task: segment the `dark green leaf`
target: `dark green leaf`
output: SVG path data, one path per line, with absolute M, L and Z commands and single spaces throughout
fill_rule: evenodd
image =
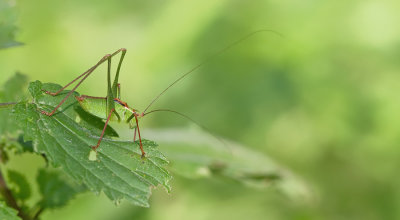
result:
M 144 140 L 143 145 L 146 152 L 146 158 L 142 160 L 138 143 L 123 141 L 113 140 L 106 136 L 98 149 L 97 161 L 91 162 L 88 158 L 91 147 L 97 143 L 101 130 L 85 122 L 75 110 L 78 104 L 72 95 L 57 113 L 51 117 L 41 114 L 40 110 L 51 111 L 65 95 L 66 92 L 54 97 L 43 93 L 41 89 L 56 91 L 61 86 L 53 84 L 43 84 L 37 81 L 30 84 L 29 90 L 33 98 L 33 103 L 21 102 L 14 107 L 14 116 L 24 133 L 24 141 L 33 141 L 34 151 L 45 154 L 51 163 L 56 166 L 60 166 L 74 179 L 79 182 L 83 182 L 89 189 L 97 193 L 102 191 L 111 199 L 117 202 L 124 198 L 134 204 L 142 206 L 148 206 L 148 200 L 152 188 L 160 184 L 165 186 L 169 191 L 170 187 L 168 183 L 171 178 L 165 167 L 168 163 L 164 156 L 158 151 L 154 142 Z
M 25 201 L 27 199 L 31 196 L 31 191 L 30 186 L 26 179 L 23 175 L 16 171 L 10 170 L 8 170 L 8 184 L 15 198 L 21 201 Z
M 0 201 L 0 219 L 3 220 L 22 220 L 17 215 L 18 212 L 15 210 L 9 207 L 4 203 L 6 202 Z
M 49 171 L 46 169 L 40 169 L 37 178 L 37 180 L 42 198 L 40 205 L 43 208 L 57 208 L 66 205 L 69 200 L 73 198 L 76 194 L 85 190 L 85 188 L 72 183 L 67 179 L 63 177 L 60 173 L 53 171 Z
M 25 142 L 23 139 L 23 135 L 20 135 L 18 138 L 17 142 L 18 142 L 20 147 L 17 152 L 34 152 L 33 147 L 33 145 L 31 141 L 29 141 Z

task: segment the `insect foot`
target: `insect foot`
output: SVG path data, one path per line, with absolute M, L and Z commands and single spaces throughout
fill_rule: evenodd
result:
M 40 110 L 40 113 L 48 116 L 51 116 L 52 114 L 43 110 Z
M 58 95 L 57 94 L 57 93 L 52 92 L 42 89 L 41 89 L 44 93 L 54 96 Z

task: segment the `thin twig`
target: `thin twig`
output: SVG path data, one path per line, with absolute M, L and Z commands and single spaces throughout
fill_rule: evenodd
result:
M 37 212 L 33 218 L 33 220 L 38 220 L 39 218 L 39 217 L 44 210 L 44 209 L 42 206 Z
M 12 106 L 18 103 L 16 102 L 11 102 L 7 103 L 0 103 L 0 108 L 7 108 Z

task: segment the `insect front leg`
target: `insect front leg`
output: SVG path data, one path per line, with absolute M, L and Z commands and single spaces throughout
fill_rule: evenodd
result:
M 140 131 L 139 127 L 138 118 L 139 115 L 135 112 L 134 113 L 133 111 L 132 116 L 130 116 L 128 120 L 130 128 L 134 128 L 134 143 L 136 139 L 136 132 L 138 135 L 139 139 L 139 143 L 140 149 L 142 153 L 142 156 L 140 157 L 144 158 L 146 153 L 144 151 L 141 139 Z M 135 118 L 135 122 L 132 121 L 133 117 Z
M 131 115 L 132 118 L 128 119 L 129 121 L 129 127 L 130 129 L 134 129 L 134 133 L 133 142 L 137 141 L 136 140 L 137 129 L 136 124 L 135 122 L 130 119 L 134 119 L 133 118 Z
M 145 153 L 143 149 L 141 138 L 140 131 L 139 127 L 138 118 L 135 112 L 134 114 L 135 119 L 136 123 L 136 126 L 139 138 L 139 142 L 141 153 L 142 151 L 142 156 L 140 157 L 144 158 L 145 157 Z M 136 132 L 135 133 L 136 135 Z

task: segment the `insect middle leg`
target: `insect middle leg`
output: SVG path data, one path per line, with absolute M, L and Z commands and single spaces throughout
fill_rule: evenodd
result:
M 106 129 L 108 124 L 113 112 L 114 112 L 115 109 L 113 108 L 109 113 L 109 114 L 105 123 L 103 130 L 96 146 L 92 146 L 92 148 L 95 152 L 98 147 L 99 147 L 104 135 Z

